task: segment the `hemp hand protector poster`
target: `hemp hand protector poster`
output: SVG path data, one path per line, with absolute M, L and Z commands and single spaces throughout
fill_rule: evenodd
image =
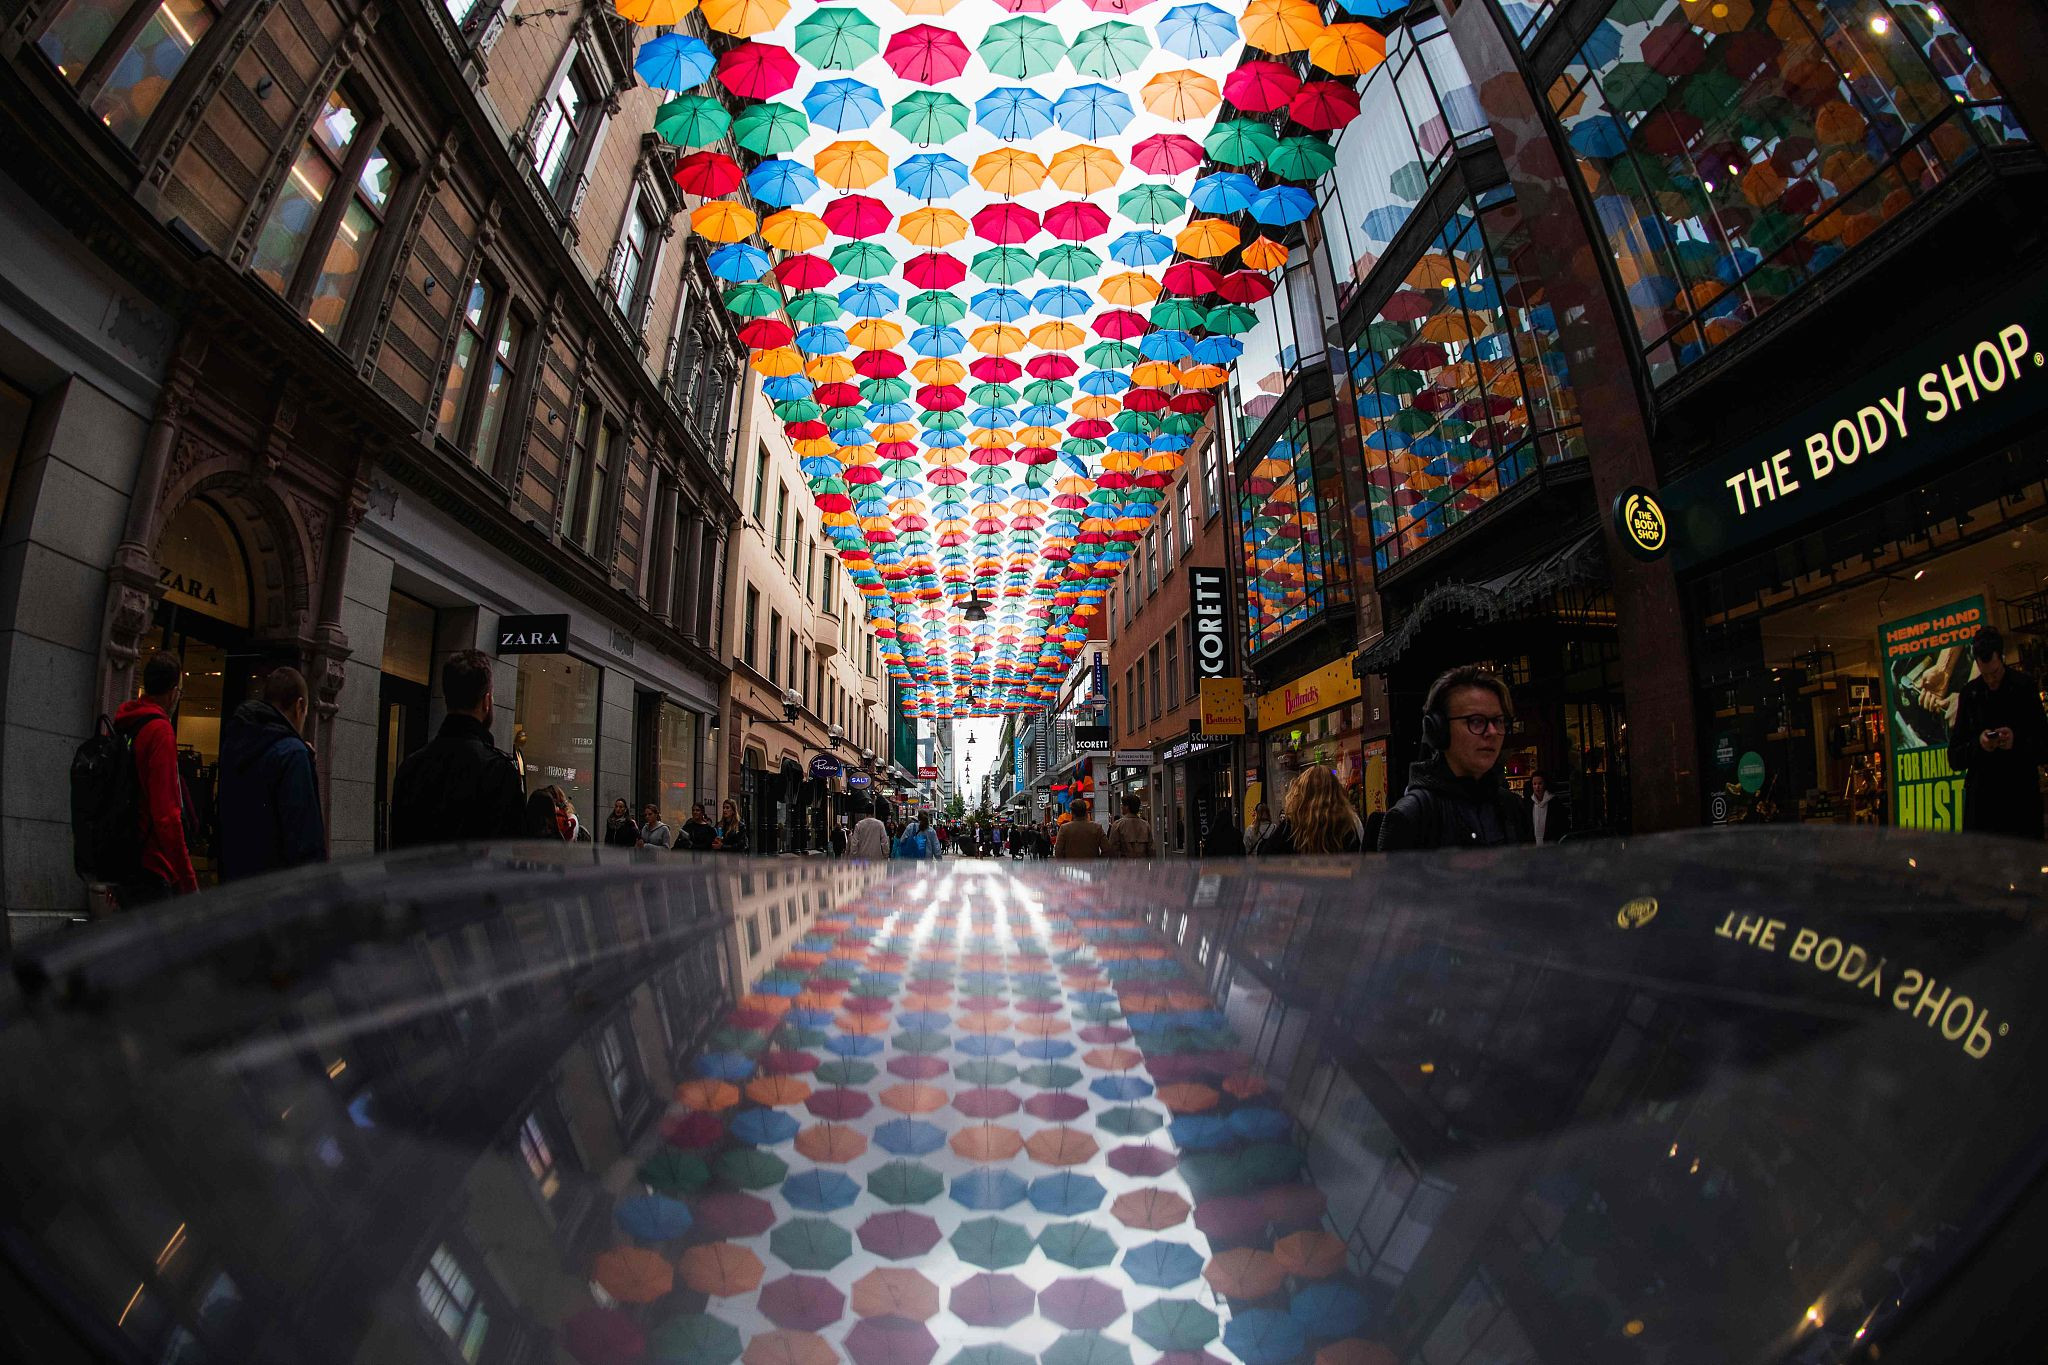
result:
M 1911 828 L 1953 830 L 1962 829 L 1964 777 L 1950 768 L 1946 751 L 1962 688 L 1975 673 L 1970 653 L 1971 636 L 1986 619 L 1984 598 L 1975 595 L 1880 627 L 1890 746 L 1890 768 L 1895 826 Z

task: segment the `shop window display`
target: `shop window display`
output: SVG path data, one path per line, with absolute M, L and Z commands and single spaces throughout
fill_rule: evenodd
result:
M 696 779 L 698 716 L 693 712 L 664 701 L 659 707 L 655 727 L 656 750 L 655 767 L 658 790 L 657 801 L 663 819 L 675 831 L 687 820 L 691 804 L 702 799 L 694 785 Z
M 1318 480 L 1318 451 L 1327 469 L 1335 469 L 1336 424 L 1333 417 L 1302 415 L 1287 423 L 1239 482 L 1239 522 L 1247 594 L 1245 636 L 1248 651 L 1265 647 L 1335 603 L 1349 599 L 1349 577 L 1340 536 L 1326 533 L 1324 507 L 1342 505 L 1327 474 Z
M 568 655 L 524 655 L 520 660 L 515 710 L 515 748 L 529 791 L 551 784 L 565 791 L 584 827 L 600 838 L 605 811 L 598 808 L 595 786 L 600 668 Z
M 1733 337 L 1947 180 L 1986 149 L 2025 141 L 1990 74 L 1937 5 L 1866 0 L 1734 0 L 1713 4 L 1621 0 L 1549 91 L 1612 251 L 1653 380 L 1667 380 Z

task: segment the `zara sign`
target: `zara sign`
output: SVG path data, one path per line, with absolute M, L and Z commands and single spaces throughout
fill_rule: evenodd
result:
M 1191 567 L 1188 571 L 1191 603 L 1196 637 L 1196 664 L 1199 677 L 1204 679 L 1228 677 L 1233 673 L 1229 642 L 1227 592 L 1225 574 L 1220 569 Z
M 502 655 L 566 653 L 569 634 L 569 617 L 567 613 L 553 614 L 503 616 L 499 618 L 497 654 Z

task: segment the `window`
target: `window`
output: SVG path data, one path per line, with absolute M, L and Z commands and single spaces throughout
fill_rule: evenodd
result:
M 1182 639 L 1185 656 L 1185 675 L 1188 695 L 1191 700 L 1199 696 L 1200 677 L 1197 650 L 1197 635 L 1192 614 L 1185 619 L 1182 634 Z
M 1110 714 L 1113 719 L 1119 714 L 1123 706 L 1122 698 L 1123 694 L 1122 684 L 1112 683 L 1111 690 L 1111 697 Z M 1125 721 L 1125 729 L 1130 728 L 1127 715 Z
M 476 8 L 478 0 L 444 0 L 447 12 L 458 30 L 462 29 Z
M 636 201 L 626 220 L 618 247 L 613 286 L 613 298 L 620 311 L 629 321 L 637 323 L 651 274 L 649 259 L 650 245 L 656 241 L 659 231 L 643 195 L 636 195 Z
M 817 549 L 815 542 L 808 542 L 805 546 L 805 593 L 807 601 L 815 604 L 817 600 L 816 587 L 816 571 Z M 798 521 L 798 536 L 800 541 L 803 535 L 801 519 Z
M 1205 441 L 1198 450 L 1196 457 L 1198 462 L 1203 491 L 1203 508 L 1205 521 L 1218 515 L 1222 509 L 1221 497 L 1218 482 L 1218 463 L 1215 453 L 1215 442 Z
M 480 278 L 472 284 L 438 416 L 438 434 L 461 447 L 472 460 L 488 470 L 495 466 L 494 453 L 523 341 L 523 325 L 502 294 Z M 489 356 L 489 370 L 480 387 L 470 382 L 482 356 Z
M 1157 720 L 1161 713 L 1161 662 L 1159 645 L 1154 644 L 1148 652 L 1150 683 L 1152 701 L 1151 720 Z
M 536 1112 L 527 1116 L 519 1131 L 519 1144 L 522 1155 L 531 1174 L 544 1199 L 552 1199 L 560 1187 L 560 1175 L 556 1161 L 539 1116 Z
M 822 583 L 823 598 L 822 608 L 825 613 L 830 614 L 834 611 L 834 595 L 836 560 L 828 554 L 825 559 L 825 565 Z
M 1158 567 L 1158 544 L 1157 527 L 1147 530 L 1145 537 L 1145 591 L 1148 598 L 1157 589 Z
M 573 182 L 592 139 L 590 135 L 600 116 L 601 103 L 594 98 L 592 84 L 573 59 L 540 106 L 531 137 L 531 161 L 545 188 L 559 200 L 565 186 Z
M 60 9 L 37 45 L 102 122 L 124 143 L 133 146 L 193 48 L 209 30 L 217 11 L 205 0 L 70 0 Z
M 742 644 L 742 658 L 749 667 L 758 667 L 757 638 L 760 597 L 759 590 L 749 584 L 745 591 L 744 632 Z
M 774 533 L 774 553 L 779 560 L 784 556 L 786 545 L 785 537 L 788 520 L 789 491 L 786 483 L 781 483 L 778 487 Z
M 598 532 L 607 498 L 609 472 L 612 466 L 614 445 L 620 436 L 617 427 L 604 420 L 595 405 L 586 401 L 580 406 L 575 444 L 571 451 L 561 506 L 562 537 L 586 552 L 596 553 L 599 545 Z
M 751 513 L 756 525 L 762 524 L 764 517 L 767 473 L 769 456 L 766 446 L 763 444 L 758 447 L 755 469 Z
M 1162 577 L 1171 574 L 1174 562 L 1174 547 L 1175 523 L 1169 505 L 1164 511 L 1159 530 L 1162 547 Z
M 796 681 L 799 648 L 797 633 L 792 626 L 787 633 L 787 641 L 790 675 L 789 683 L 792 687 Z
M 752 915 L 746 919 L 746 934 L 749 956 L 756 956 L 761 952 L 762 944 L 759 915 Z
M 615 1023 L 602 1028 L 598 1037 L 598 1056 L 607 1091 L 617 1115 L 624 1117 L 630 1109 L 635 1083 L 629 1038 L 620 1024 Z
M 316 328 L 331 335 L 339 330 L 352 294 L 365 269 L 396 179 L 396 169 L 380 142 L 384 119 L 361 112 L 348 94 L 337 89 L 316 122 L 259 234 L 250 267 L 252 272 L 303 313 Z M 345 194 L 333 194 L 336 185 L 351 186 Z
M 771 938 L 779 935 L 781 931 L 781 911 L 779 906 L 771 906 L 768 911 L 769 934 Z
M 768 652 L 768 664 L 767 675 L 771 683 L 780 683 L 780 668 L 782 628 L 782 619 L 779 612 L 771 610 L 769 621 Z
M 1180 698 L 1179 671 L 1178 628 L 1166 631 L 1164 646 L 1165 678 L 1167 692 L 1165 706 L 1169 711 L 1178 707 Z
M 475 1362 L 479 1357 L 488 1328 L 489 1319 L 472 1282 L 446 1243 L 436 1248 L 416 1282 L 419 1300 L 428 1317 L 446 1334 L 465 1360 Z
M 1178 486 L 1178 502 L 1180 518 L 1183 557 L 1191 553 L 1194 536 L 1193 506 L 1191 484 L 1184 478 Z
M 1146 704 L 1146 677 L 1142 661 L 1135 666 L 1136 686 L 1135 698 L 1136 702 L 1136 712 L 1132 729 L 1136 728 L 1148 719 Z

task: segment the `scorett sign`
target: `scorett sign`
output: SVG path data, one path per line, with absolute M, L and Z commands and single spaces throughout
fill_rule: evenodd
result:
M 1904 356 L 1872 369 L 1827 399 L 1691 475 L 1669 484 L 1659 493 L 1670 520 L 1670 549 L 1676 568 L 1685 569 L 1805 524 L 1849 498 L 1887 488 L 1932 465 L 2015 429 L 2048 408 L 2048 272 L 2012 288 L 1994 290 L 1995 302 L 1964 314 Z
M 1196 666 L 1201 679 L 1230 677 L 1234 670 L 1230 653 L 1227 591 L 1224 573 L 1221 569 L 1192 567 L 1188 570 L 1190 598 L 1196 636 Z

